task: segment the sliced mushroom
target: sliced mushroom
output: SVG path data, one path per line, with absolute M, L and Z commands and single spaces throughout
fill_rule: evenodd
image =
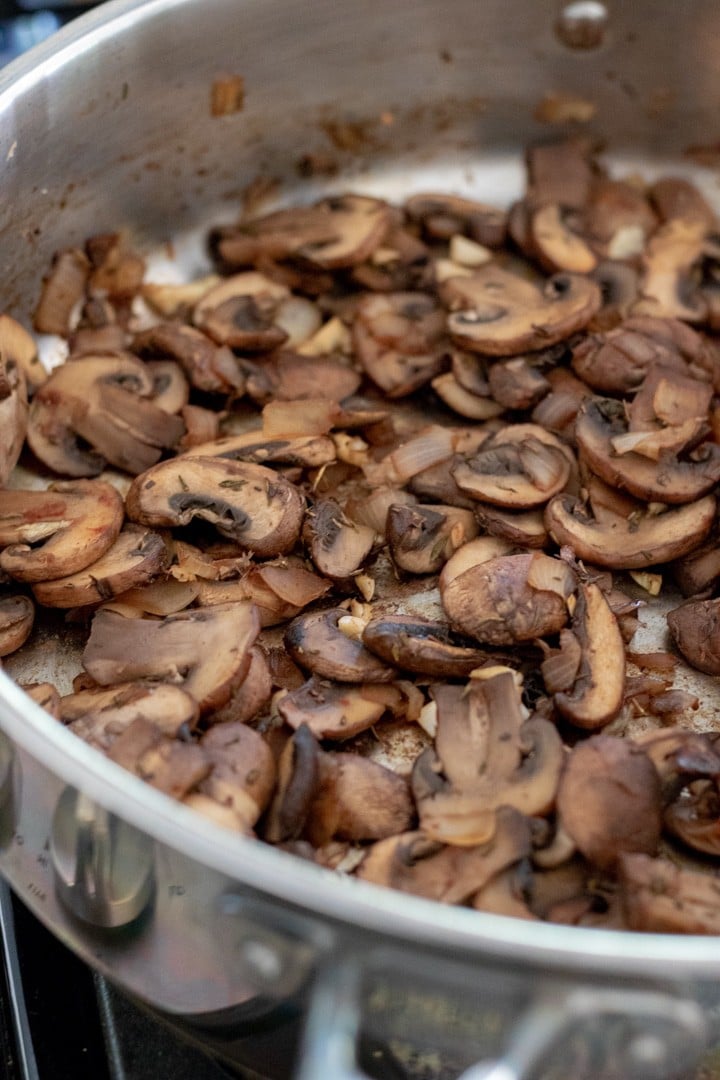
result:
M 38 355 L 37 345 L 32 335 L 19 323 L 4 312 L 0 317 L 0 355 L 8 366 L 15 366 L 21 370 L 24 375 L 28 396 L 32 396 L 47 378 L 47 373 Z
M 302 354 L 285 350 L 279 350 L 266 359 L 258 360 L 248 369 L 247 388 L 248 394 L 255 400 L 263 404 L 272 401 L 290 401 L 316 399 L 339 402 L 355 393 L 360 385 L 360 375 L 352 367 L 331 357 Z
M 557 806 L 563 828 L 574 841 L 582 854 L 601 869 L 613 869 L 622 854 L 633 852 L 652 854 L 657 851 L 662 825 L 660 780 L 654 766 L 643 750 L 626 740 L 604 735 L 597 735 L 575 746 L 566 763 L 557 793 Z
M 511 807 L 502 807 L 497 811 L 494 834 L 486 843 L 467 847 L 447 846 L 433 840 L 422 832 L 410 832 L 374 844 L 357 872 L 360 879 L 446 903 L 464 903 L 498 873 L 527 856 L 530 848 L 530 835 L 527 819 Z
M 476 518 L 481 528 L 494 537 L 505 540 L 509 543 L 533 549 L 541 549 L 547 546 L 549 537 L 544 521 L 542 509 L 523 511 L 512 511 L 490 505 L 476 504 L 475 511 Z
M 325 680 L 313 675 L 307 682 L 286 694 L 278 702 L 278 712 L 294 730 L 306 725 L 318 739 L 348 739 L 373 726 L 393 703 L 395 695 L 391 685 L 342 685 Z
M 644 272 L 641 283 L 640 298 L 633 307 L 633 314 L 684 320 L 691 323 L 702 321 L 706 312 L 706 303 L 696 291 L 691 276 L 694 266 L 701 259 L 706 231 L 705 222 L 682 218 L 674 218 L 658 228 L 650 239 L 643 255 Z
M 585 327 L 600 308 L 602 299 L 598 285 L 589 279 L 578 275 L 560 274 L 548 280 L 542 287 L 494 266 L 485 266 L 471 276 L 452 278 L 441 287 L 442 296 L 451 309 L 447 324 L 451 337 L 463 348 L 493 356 L 510 356 L 539 350 L 564 340 Z
M 302 835 L 311 805 L 320 785 L 320 765 L 321 751 L 315 737 L 307 726 L 302 724 L 284 747 L 278 762 L 278 782 L 276 792 L 268 812 L 264 834 L 268 842 L 275 843 L 298 839 Z
M 414 822 L 415 812 L 406 780 L 374 761 L 354 754 L 333 752 L 322 755 L 320 772 L 321 783 L 309 809 L 306 830 L 313 844 L 322 845 L 334 838 L 354 842 L 386 839 L 411 828 Z
M 518 357 L 513 359 L 492 364 L 489 369 L 488 378 L 490 392 L 494 400 L 504 408 L 516 410 L 532 409 L 551 389 L 551 385 L 538 369 L 532 366 L 525 357 Z
M 657 226 L 657 219 L 644 193 L 626 181 L 600 178 L 594 182 L 584 217 L 587 234 L 596 250 L 609 260 L 631 259 L 642 254 L 647 238 Z
M 595 178 L 595 168 L 591 156 L 591 148 L 585 139 L 572 138 L 563 141 L 542 144 L 530 147 L 526 153 L 528 176 L 526 199 L 527 204 L 532 207 L 555 203 L 569 209 L 583 210 L 588 203 Z
M 599 587 L 594 583 L 580 585 L 577 595 L 577 603 L 573 615 L 572 628 L 581 649 L 581 657 L 578 673 L 570 691 L 556 693 L 554 699 L 558 712 L 576 726 L 592 730 L 603 727 L 619 713 L 623 703 L 625 687 L 625 663 L 624 644 L 616 619 Z
M 425 293 L 396 293 L 363 297 L 358 304 L 353 327 L 353 342 L 356 353 L 367 375 L 391 398 L 404 397 L 430 381 L 441 369 L 445 362 L 445 315 L 434 299 Z
M 259 733 L 240 722 L 230 722 L 210 727 L 201 740 L 200 745 L 212 766 L 212 770 L 199 786 L 199 791 L 224 806 L 229 807 L 252 828 L 272 798 L 276 777 L 276 768 L 271 749 Z
M 690 784 L 664 811 L 664 823 L 669 832 L 690 848 L 703 854 L 717 857 L 720 853 L 720 802 L 716 782 L 703 780 Z
M 179 686 L 196 699 L 202 712 L 212 711 L 225 704 L 246 675 L 250 664 L 250 651 L 260 628 L 257 612 L 251 604 L 236 603 L 179 612 L 164 619 L 128 619 L 112 611 L 101 610 L 94 617 L 90 636 L 83 654 L 83 667 L 99 685 L 106 686 L 144 678 L 170 682 Z
M 455 506 L 427 505 L 393 505 L 389 508 L 386 527 L 386 534 L 391 555 L 394 562 L 400 569 L 413 574 L 430 574 L 438 572 L 455 551 L 477 536 L 477 524 L 471 511 Z
M 405 203 L 405 209 L 410 218 L 421 223 L 425 232 L 433 239 L 448 240 L 457 234 L 463 234 L 480 244 L 490 248 L 502 247 L 506 233 L 506 213 L 498 208 L 459 196 L 436 193 L 424 193 L 411 196 Z
M 256 607 L 263 627 L 273 626 L 295 617 L 309 604 L 325 595 L 331 587 L 331 583 L 306 569 L 299 559 L 290 558 L 250 567 L 238 581 L 205 581 L 199 583 L 198 602 L 201 606 L 209 606 L 230 601 L 251 601 Z
M 685 659 L 698 670 L 714 675 L 720 674 L 720 599 L 692 601 L 681 605 L 668 613 L 667 622 L 675 644 Z
M 441 591 L 449 586 L 452 581 L 465 571 L 497 558 L 513 553 L 513 546 L 504 539 L 491 536 L 480 536 L 460 547 L 448 560 L 440 573 L 439 583 Z
M 472 907 L 476 910 L 534 921 L 538 918 L 529 908 L 524 895 L 527 889 L 529 875 L 527 862 L 521 862 L 516 866 L 501 872 L 495 876 L 472 897 Z
M 332 439 L 323 435 L 265 437 L 261 431 L 252 431 L 241 435 L 218 438 L 194 446 L 190 452 L 192 457 L 211 456 L 259 464 L 298 465 L 304 468 L 317 468 L 335 461 L 336 451 Z
M 568 620 L 567 600 L 576 587 L 576 577 L 566 563 L 538 552 L 533 554 L 506 555 L 475 565 L 440 585 L 442 605 L 451 625 L 479 641 L 494 645 L 510 645 L 558 632 Z
M 77 249 L 68 249 L 55 255 L 50 273 L 44 282 L 41 296 L 34 315 L 34 326 L 37 332 L 65 336 L 70 332 L 72 315 L 83 298 L 90 273 L 91 265 L 85 254 Z
M 27 430 L 28 412 L 27 390 L 24 371 L 13 358 L 3 352 L 0 336 L 0 431 L 2 435 L 0 442 L 0 488 L 4 487 L 20 456 Z
M 154 310 L 166 318 L 170 318 L 187 315 L 191 309 L 209 289 L 219 283 L 220 277 L 215 274 L 210 274 L 190 282 L 176 283 L 165 283 L 145 282 L 142 287 L 141 294 Z
M 56 368 L 35 395 L 30 410 L 27 439 L 29 446 L 41 461 L 56 472 L 72 476 L 92 476 L 100 472 L 106 461 L 136 475 L 160 459 L 162 449 L 176 445 L 185 430 L 180 418 L 167 413 L 152 402 L 153 382 L 150 374 L 139 360 L 127 354 L 122 356 L 84 356 Z M 94 451 L 86 451 L 78 442 L 78 436 L 90 444 Z
M 28 638 L 33 626 L 35 615 L 34 605 L 28 597 L 22 595 L 0 596 L 0 657 L 6 656 L 14 652 L 22 646 Z
M 470 391 L 461 385 L 453 372 L 447 372 L 432 379 L 431 384 L 434 390 L 444 403 L 461 416 L 470 419 L 480 421 L 490 419 L 501 414 L 504 407 L 495 401 L 489 395 L 480 396 Z
M 695 551 L 676 562 L 672 569 L 674 579 L 683 596 L 687 598 L 703 594 L 715 589 L 720 580 L 720 545 L 716 536 L 711 534 L 710 538 Z
M 388 615 L 370 619 L 362 633 L 362 641 L 365 646 L 387 663 L 403 670 L 436 678 L 463 678 L 489 659 L 489 654 L 478 649 L 473 642 L 453 633 L 448 626 L 442 623 L 400 615 Z
M 316 503 L 306 514 L 303 535 L 313 561 L 319 572 L 333 580 L 341 581 L 357 573 L 369 555 L 375 541 L 375 530 L 368 526 L 357 523 L 346 516 L 339 504 L 333 499 L 325 499 Z
M 570 476 L 572 456 L 556 437 L 534 424 L 508 425 L 486 441 L 477 452 L 454 466 L 453 475 L 460 489 L 475 499 L 510 509 L 530 509 L 541 505 L 565 488 Z
M 274 471 L 258 465 L 220 458 L 187 456 L 163 462 L 136 478 L 126 496 L 126 512 L 132 520 L 154 527 L 182 526 L 197 518 L 210 522 L 223 535 L 260 555 L 272 556 L 289 551 L 298 539 L 302 523 L 304 504 L 303 496 L 297 488 Z
M 667 859 L 651 858 L 644 854 L 628 854 L 620 860 L 621 898 L 630 930 L 660 933 L 680 933 L 716 935 L 720 933 L 720 880 L 715 875 L 678 867 Z
M 532 215 L 530 223 L 530 239 L 538 260 L 544 268 L 552 272 L 563 271 L 580 274 L 589 274 L 596 268 L 598 259 L 590 246 L 568 223 L 560 205 L 549 203 L 543 206 Z
M 153 384 L 153 391 L 152 398 L 155 405 L 164 411 L 174 415 L 182 412 L 184 420 L 184 409 L 198 407 L 188 406 L 189 392 L 189 386 L 188 381 L 181 367 L 175 361 L 169 360 L 146 361 L 146 367 L 151 376 Z M 217 420 L 216 413 L 211 413 L 213 417 Z
M 97 561 L 114 543 L 120 531 L 123 518 L 122 502 L 117 492 L 110 485 L 97 481 L 78 481 L 53 483 L 46 491 L 0 490 L 0 549 L 0 568 L 15 579 L 30 582 L 44 582 L 77 572 Z
M 229 348 L 220 346 L 195 327 L 169 322 L 159 324 L 139 333 L 134 339 L 133 348 L 138 355 L 145 358 L 168 358 L 178 363 L 194 387 L 208 392 L 241 394 L 244 388 L 245 381 L 236 359 Z
M 152 786 L 176 799 L 182 799 L 206 777 L 211 767 L 206 755 L 199 746 L 166 738 L 158 726 L 138 716 L 117 738 L 107 752 L 109 758 L 135 774 Z
M 47 607 L 71 608 L 101 602 L 148 583 L 159 574 L 164 567 L 167 559 L 165 544 L 159 535 L 147 529 L 127 525 L 109 549 L 100 558 L 85 569 L 66 577 L 36 583 L 32 588 L 37 602 Z
M 716 215 L 709 204 L 696 187 L 686 179 L 674 177 L 663 177 L 651 186 L 650 197 L 662 221 L 667 222 L 673 219 L 683 219 L 701 225 L 707 230 L 715 229 L 717 222 Z
M 154 685 L 140 682 L 131 682 L 109 688 L 97 687 L 76 692 L 60 699 L 58 714 L 60 719 L 85 741 L 104 751 L 108 751 L 115 741 L 136 719 L 141 718 L 158 728 L 161 734 L 171 738 L 187 736 L 196 726 L 199 714 L 197 703 L 188 693 L 177 686 L 162 683 Z
M 348 614 L 344 608 L 335 608 L 300 616 L 287 627 L 284 639 L 289 654 L 298 665 L 316 675 L 346 683 L 389 682 L 396 678 L 395 669 L 383 663 L 359 641 L 346 635 L 339 626 L 340 622 Z
M 275 323 L 275 314 L 280 305 L 289 295 L 287 288 L 272 281 L 264 275 L 257 272 L 246 272 L 224 279 L 202 296 L 193 310 L 193 324 L 205 333 L 218 345 L 249 352 L 266 352 L 278 347 L 287 341 L 288 335 L 284 329 Z
M 246 676 L 234 691 L 226 704 L 212 713 L 212 724 L 239 723 L 247 723 L 262 714 L 271 701 L 273 689 L 272 675 L 265 652 L 260 646 L 254 646 L 250 651 L 250 664 Z

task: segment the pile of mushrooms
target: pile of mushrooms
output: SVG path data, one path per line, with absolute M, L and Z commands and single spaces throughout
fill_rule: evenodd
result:
M 9 670 L 47 608 L 86 630 L 82 664 L 69 694 L 48 683 L 24 687 L 57 721 L 131 772 L 229 830 L 266 841 L 324 866 L 423 897 L 532 920 L 668 932 L 720 933 L 720 733 L 693 730 L 698 699 L 673 680 L 686 665 L 720 676 L 720 619 L 717 488 L 720 477 L 720 254 L 717 217 L 695 186 L 671 176 L 651 184 L 608 176 L 585 142 L 572 141 L 529 149 L 526 195 L 506 212 L 454 194 L 416 194 L 401 207 L 359 194 L 342 194 L 213 229 L 208 242 L 217 272 L 179 285 L 151 281 L 142 258 L 121 234 L 97 236 L 56 256 L 41 289 L 32 328 L 61 342 L 67 359 L 48 373 L 39 362 L 35 336 L 7 314 L 0 318 L 0 650 Z M 639 613 L 674 588 L 685 598 L 668 617 L 667 647 L 651 654 L 632 650 Z M 14 469 L 20 456 L 45 481 L 25 490 Z

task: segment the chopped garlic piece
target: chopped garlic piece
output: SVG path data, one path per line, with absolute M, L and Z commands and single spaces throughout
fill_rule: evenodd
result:
M 301 355 L 316 356 L 337 352 L 349 353 L 351 349 L 351 339 L 350 332 L 340 318 L 336 316 L 329 320 L 313 335 L 299 346 L 296 351 Z
M 425 704 L 421 710 L 417 721 L 419 725 L 431 738 L 435 738 L 438 724 L 437 719 L 437 704 L 434 700 Z
M 461 266 L 471 268 L 483 265 L 492 259 L 492 251 L 486 247 L 460 234 L 456 234 L 451 237 L 449 248 L 450 259 Z
M 361 573 L 355 576 L 354 580 L 363 598 L 368 602 L 372 600 L 375 592 L 375 587 L 376 583 L 374 578 L 369 575 Z
M 663 580 L 662 575 L 640 571 L 629 570 L 629 575 L 637 584 L 652 596 L 658 596 L 661 592 Z

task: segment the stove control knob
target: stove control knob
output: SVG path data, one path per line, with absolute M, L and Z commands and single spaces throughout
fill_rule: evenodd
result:
M 152 900 L 154 889 L 154 844 L 150 838 L 69 786 L 63 792 L 55 809 L 51 833 L 51 856 L 58 896 L 68 909 L 79 918 L 96 927 L 113 928 L 127 925 L 143 913 Z

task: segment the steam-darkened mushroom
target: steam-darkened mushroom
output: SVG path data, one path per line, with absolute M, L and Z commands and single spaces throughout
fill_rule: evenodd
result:
M 317 468 L 333 462 L 336 456 L 335 446 L 331 438 L 321 435 L 264 437 L 262 431 L 258 430 L 235 436 L 228 436 L 211 440 L 192 447 L 189 455 L 194 457 L 205 456 L 217 457 L 263 465 L 298 465 L 304 468 Z
M 474 499 L 512 509 L 529 509 L 543 504 L 565 487 L 570 476 L 572 456 L 556 437 L 533 424 L 508 425 L 483 443 L 479 451 L 456 464 L 452 472 L 458 486 Z
M 720 581 L 720 545 L 716 536 L 711 533 L 710 538 L 695 551 L 674 563 L 672 569 L 674 579 L 684 597 L 688 598 L 705 593 L 710 590 L 714 590 Z
M 435 574 L 457 549 L 475 537 L 478 531 L 474 516 L 470 511 L 455 507 L 438 505 L 392 505 L 388 512 L 386 532 L 389 547 L 394 563 L 403 571 L 416 574 Z
M 67 335 L 71 327 L 71 317 L 84 295 L 92 264 L 80 249 L 68 249 L 55 255 L 50 273 L 44 282 L 41 296 L 34 315 L 34 328 L 41 333 Z
M 197 744 L 181 742 L 166 737 L 158 726 L 139 716 L 119 735 L 107 752 L 109 758 L 135 774 L 153 787 L 177 799 L 183 799 L 210 771 L 210 763 L 204 752 Z
M 478 649 L 471 641 L 453 633 L 446 624 L 399 615 L 388 615 L 371 619 L 364 629 L 362 635 L 363 644 L 384 661 L 406 671 L 438 678 L 463 678 L 490 658 L 489 654 Z
M 558 790 L 557 804 L 562 826 L 587 858 L 602 869 L 613 869 L 621 854 L 630 852 L 655 853 L 659 842 L 662 824 L 660 782 L 655 768 L 647 755 L 629 741 L 604 735 L 598 735 L 576 745 L 566 763 Z
M 577 557 L 600 566 L 629 569 L 640 569 L 670 561 L 690 552 L 702 542 L 712 527 L 716 508 L 715 497 L 708 495 L 694 503 L 655 514 L 647 514 L 626 520 L 618 516 L 611 521 L 601 522 L 593 519 L 580 502 L 572 496 L 558 495 L 546 506 L 545 523 L 551 535 L 558 544 L 570 546 Z
M 528 176 L 527 180 L 526 201 L 530 208 L 555 203 L 568 209 L 583 210 L 588 203 L 595 178 L 596 167 L 591 157 L 591 147 L 587 140 L 580 138 L 570 138 L 565 140 L 539 144 L 528 148 L 526 154 Z
M 238 603 L 184 611 L 161 620 L 129 619 L 109 610 L 101 610 L 94 617 L 90 636 L 83 654 L 83 667 L 102 687 L 139 679 L 163 680 L 179 685 L 197 701 L 202 712 L 211 711 L 225 704 L 247 673 L 250 662 L 250 651 L 260 628 L 257 612 L 251 604 Z
M 141 362 L 126 353 L 121 356 L 85 356 L 56 368 L 35 395 L 30 410 L 27 439 L 31 449 L 42 462 L 56 472 L 71 476 L 91 476 L 100 473 L 106 461 L 131 473 L 139 473 L 159 460 L 163 448 L 175 446 L 185 430 L 181 418 L 169 414 L 152 402 L 153 380 Z M 94 449 L 89 451 L 80 445 L 79 437 Z
M 200 791 L 224 806 L 231 807 L 250 827 L 254 825 L 268 804 L 273 793 L 276 777 L 276 766 L 270 747 L 259 733 L 242 723 L 232 722 L 214 726 L 203 736 L 200 745 L 212 766 L 212 770 L 199 786 Z
M 623 641 L 616 619 L 599 587 L 593 583 L 580 585 L 572 623 L 572 629 L 580 646 L 581 656 L 578 672 L 571 690 L 555 693 L 555 704 L 559 712 L 576 726 L 593 730 L 603 727 L 617 715 L 622 707 L 625 687 L 625 658 Z
M 665 809 L 663 821 L 668 831 L 690 848 L 703 854 L 718 857 L 720 853 L 720 799 L 716 783 L 709 780 L 700 780 L 691 784 L 669 805 Z
M 303 832 L 310 808 L 320 784 L 320 757 L 322 753 L 316 739 L 308 727 L 302 724 L 284 747 L 278 762 L 278 782 L 276 792 L 268 812 L 264 833 L 266 839 L 273 844 L 299 838 Z
M 586 326 L 601 307 L 601 292 L 596 283 L 585 277 L 561 273 L 541 286 L 492 265 L 481 268 L 471 276 L 454 277 L 441 286 L 441 295 L 451 311 L 447 321 L 448 329 L 455 342 L 463 348 L 493 356 L 509 356 L 542 349 L 566 339 Z
M 197 703 L 186 691 L 175 685 L 131 682 L 109 688 L 101 687 L 79 691 L 61 698 L 59 704 L 59 718 L 83 740 L 107 752 L 118 737 L 139 717 L 156 726 L 162 734 L 170 738 L 182 737 L 194 729 L 199 713 Z
M 375 530 L 366 525 L 358 524 L 346 516 L 339 504 L 333 499 L 319 500 L 306 514 L 303 535 L 313 561 L 320 573 L 334 580 L 344 580 L 357 572 L 369 555 L 375 541 Z
M 0 431 L 2 435 L 0 439 L 0 487 L 4 487 L 19 458 L 26 434 L 28 414 L 27 390 L 24 371 L 12 357 L 3 353 L 0 347 Z
M 683 604 L 668 613 L 667 620 L 669 628 L 676 646 L 687 661 L 698 670 L 714 675 L 720 674 L 720 599 L 693 601 Z
M 606 265 L 611 266 L 615 260 L 630 260 L 641 254 L 647 239 L 657 225 L 657 219 L 644 192 L 626 181 L 600 178 L 593 183 L 588 204 L 584 213 L 584 221 L 587 235 L 594 249 L 609 261 Z
M 512 674 L 508 672 L 484 680 L 471 680 L 468 687 L 449 684 L 434 686 L 431 693 L 437 705 L 437 732 L 434 751 L 424 751 L 417 760 L 413 772 L 413 790 L 418 807 L 421 828 L 430 837 L 452 845 L 467 846 L 487 842 L 495 832 L 497 808 L 510 805 L 528 815 L 548 813 L 553 806 L 563 761 L 562 743 L 554 725 L 542 719 L 526 720 L 519 691 Z
M 447 903 L 464 903 L 496 874 L 527 856 L 530 849 L 530 833 L 526 817 L 505 805 L 497 811 L 493 835 L 486 843 L 461 847 L 444 845 L 421 832 L 410 832 L 374 844 L 357 872 L 359 879 Z
M 288 552 L 299 538 L 305 501 L 298 488 L 272 470 L 262 466 L 220 458 L 187 456 L 164 462 L 136 478 L 126 496 L 126 511 L 130 518 L 145 525 L 167 527 L 188 525 L 195 517 L 210 522 L 220 533 L 259 555 L 274 555 Z
M 372 727 L 392 704 L 395 695 L 391 686 L 374 684 L 344 685 L 325 680 L 313 675 L 307 682 L 286 694 L 278 702 L 278 712 L 294 730 L 306 725 L 318 739 L 346 739 Z
M 445 315 L 434 299 L 425 293 L 396 293 L 363 297 L 358 305 L 353 326 L 353 340 L 356 353 L 366 373 L 391 398 L 406 396 L 432 379 L 441 369 L 445 361 Z
M 413 825 L 415 813 L 407 782 L 392 771 L 373 761 L 354 754 L 333 752 L 322 755 L 320 771 L 321 783 L 309 809 L 306 825 L 306 831 L 315 845 L 323 845 L 333 838 L 355 841 L 381 840 L 404 832 Z
M 506 213 L 495 207 L 459 196 L 435 193 L 423 193 L 411 196 L 405 203 L 405 209 L 410 218 L 421 223 L 425 232 L 433 239 L 448 240 L 458 233 L 469 236 L 478 243 L 491 248 L 501 247 L 505 238 L 506 228 Z
M 283 344 L 288 338 L 287 332 L 275 323 L 275 314 L 280 304 L 290 295 L 287 288 L 256 272 L 246 272 L 224 279 L 202 296 L 193 310 L 193 321 L 195 326 L 209 336 L 216 344 L 244 351 L 259 352 L 269 351 Z
M 47 581 L 75 573 L 96 561 L 110 548 L 119 534 L 123 519 L 122 502 L 114 488 L 101 481 L 81 481 L 53 483 L 46 491 L 0 490 L 0 550 L 0 568 L 17 580 L 32 582 Z
M 188 381 L 180 365 L 172 360 L 152 360 L 146 362 L 146 367 L 151 376 L 153 384 L 152 400 L 157 407 L 168 413 L 175 415 L 188 408 L 197 408 L 193 406 L 188 406 L 189 394 L 189 386 Z M 213 417 L 217 423 L 217 414 L 212 413 Z
M 300 666 L 316 675 L 347 683 L 389 682 L 396 678 L 395 670 L 380 661 L 378 657 L 364 647 L 360 641 L 345 634 L 341 628 L 341 620 L 348 615 L 344 608 L 334 608 L 325 611 L 302 615 L 295 619 L 286 630 L 284 638 L 285 644 L 293 660 Z
M 36 600 L 47 607 L 72 608 L 103 601 L 150 582 L 164 568 L 167 558 L 166 548 L 161 537 L 147 529 L 127 525 L 114 543 L 101 558 L 83 570 L 69 576 L 35 584 L 33 590 Z
M 501 414 L 503 410 L 503 406 L 489 396 L 489 388 L 485 395 L 481 396 L 465 388 L 459 381 L 453 372 L 447 372 L 432 379 L 432 387 L 443 402 L 461 416 L 470 419 L 480 421 L 490 419 Z
M 32 629 L 35 615 L 34 605 L 28 597 L 21 595 L 0 596 L 0 657 L 9 655 L 21 647 L 27 639 Z
M 134 338 L 133 347 L 138 355 L 147 359 L 166 358 L 176 361 L 184 371 L 192 385 L 201 390 L 218 393 L 242 393 L 245 382 L 237 361 L 229 348 L 219 345 L 196 328 L 178 323 L 169 322 L 159 324 L 140 333 Z
M 449 580 L 440 582 L 442 605 L 451 625 L 479 641 L 494 645 L 510 645 L 558 632 L 568 622 L 567 600 L 576 587 L 576 578 L 571 569 L 562 561 L 539 553 L 501 556 L 471 567 Z
M 626 854 L 620 861 L 621 900 L 631 930 L 659 933 L 720 934 L 720 880 L 715 875 L 678 867 L 667 859 L 651 858 L 645 854 Z

